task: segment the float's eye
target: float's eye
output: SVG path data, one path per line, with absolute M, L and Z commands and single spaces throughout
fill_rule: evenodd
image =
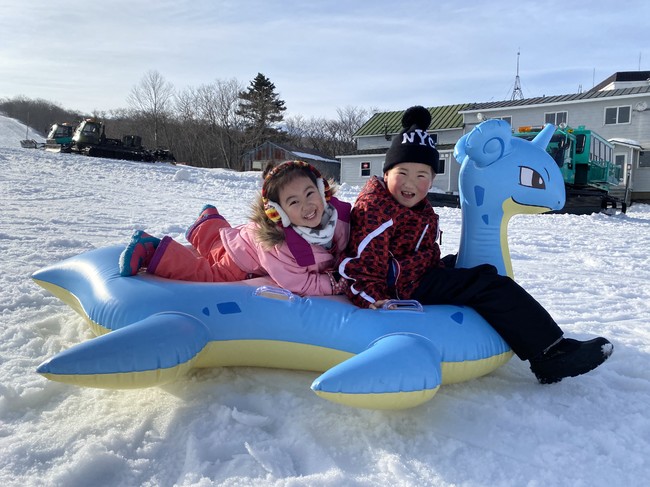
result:
M 542 177 L 538 172 L 533 169 L 528 167 L 522 166 L 520 169 L 520 178 L 519 183 L 524 186 L 540 189 L 545 189 L 545 183 Z

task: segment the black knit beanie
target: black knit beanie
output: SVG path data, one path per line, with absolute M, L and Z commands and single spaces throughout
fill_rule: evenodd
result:
M 400 163 L 416 162 L 428 165 L 433 168 L 434 173 L 438 173 L 439 159 L 439 154 L 436 148 L 433 140 L 426 132 L 431 121 L 431 114 L 427 109 L 421 106 L 414 106 L 407 109 L 402 118 L 402 125 L 403 129 L 398 136 L 393 139 L 391 146 L 386 154 L 383 172 L 385 173 L 394 166 Z

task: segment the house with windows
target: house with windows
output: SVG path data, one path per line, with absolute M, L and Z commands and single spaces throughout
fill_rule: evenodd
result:
M 242 159 L 245 170 L 258 170 L 263 171 L 268 164 L 275 165 L 288 160 L 300 160 L 308 163 L 316 167 L 323 176 L 338 182 L 340 177 L 340 162 L 335 158 L 312 149 L 302 148 L 286 144 L 267 141 L 248 152 L 243 155 Z
M 574 94 L 501 101 L 444 106 L 429 108 L 433 118 L 428 132 L 437 142 L 443 168 L 434 181 L 434 192 L 457 194 L 459 166 L 453 157 L 453 148 L 458 139 L 485 119 L 498 118 L 508 121 L 515 132 L 521 126 L 539 126 L 545 123 L 564 124 L 573 127 L 583 126 L 603 136 L 613 147 L 613 161 L 621 167 L 622 180 L 621 187 L 628 186 L 632 201 L 650 201 L 650 71 L 617 72 L 587 91 Z M 355 133 L 357 149 L 354 153 L 340 156 L 341 164 L 341 183 L 362 186 L 371 175 L 381 175 L 384 157 L 393 137 L 400 132 L 403 111 L 377 113 Z

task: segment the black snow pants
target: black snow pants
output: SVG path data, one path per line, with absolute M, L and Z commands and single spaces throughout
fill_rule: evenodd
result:
M 511 278 L 499 275 L 494 266 L 486 264 L 471 268 L 431 268 L 423 276 L 413 298 L 424 304 L 448 304 L 469 306 L 476 310 L 500 335 L 520 359 L 527 360 L 539 354 L 563 336 L 563 332 L 547 311 L 529 294 Z

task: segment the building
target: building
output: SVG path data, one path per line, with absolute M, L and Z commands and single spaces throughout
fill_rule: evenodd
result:
M 403 111 L 376 113 L 355 134 L 358 149 L 353 154 L 338 156 L 341 160 L 341 182 L 361 187 L 372 175 L 381 175 L 386 151 L 390 146 L 392 138 L 402 130 L 401 122 Z M 436 184 L 440 186 L 440 191 L 450 191 L 450 167 L 453 161 L 453 148 L 456 142 L 464 134 L 462 111 L 468 108 L 470 104 L 461 104 L 429 108 L 432 118 L 429 133 L 436 143 L 441 156 L 443 170 L 436 176 Z
M 459 166 L 453 157 L 453 147 L 458 139 L 482 121 L 491 118 L 499 118 L 508 121 L 512 127 L 564 123 L 570 126 L 584 126 L 602 135 L 614 145 L 614 162 L 622 167 L 622 187 L 628 182 L 632 201 L 650 201 L 650 71 L 617 72 L 588 91 L 574 94 L 492 102 L 444 106 L 429 108 L 433 118 L 428 132 L 437 142 L 445 170 L 435 178 L 433 191 L 445 193 L 457 192 Z M 341 182 L 353 185 L 363 185 L 371 175 L 381 175 L 384 157 L 393 137 L 401 130 L 401 118 L 403 111 L 378 113 L 359 129 L 355 135 L 357 146 L 355 153 L 341 156 Z
M 324 177 L 338 182 L 340 179 L 340 162 L 334 158 L 318 152 L 312 149 L 301 148 L 279 143 L 267 141 L 243 155 L 244 168 L 251 170 L 263 170 L 269 164 L 277 165 L 282 162 L 290 160 L 300 160 L 308 163 L 317 168 Z

